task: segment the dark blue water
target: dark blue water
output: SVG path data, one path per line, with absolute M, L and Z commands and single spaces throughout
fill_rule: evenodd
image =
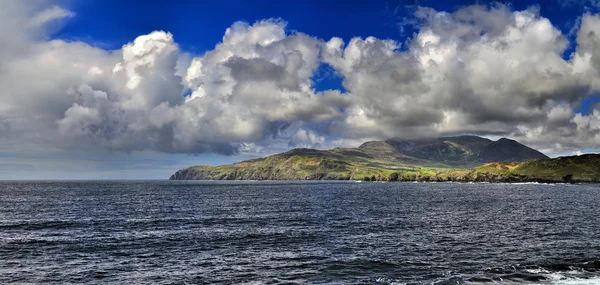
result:
M 85 283 L 152 284 L 252 283 L 257 284 L 392 284 L 600 284 L 600 185 L 553 185 L 371 183 L 192 182 L 147 181 L 143 182 L 0 182 L 0 283 L 77 284 Z

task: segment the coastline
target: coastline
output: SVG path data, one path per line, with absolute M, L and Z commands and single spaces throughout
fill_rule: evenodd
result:
M 515 181 L 513 180 L 496 180 L 492 181 L 478 180 L 407 180 L 389 181 L 385 180 L 375 181 L 367 181 L 359 179 L 170 179 L 167 181 L 196 181 L 219 182 L 223 182 L 227 181 L 234 182 L 340 182 L 363 183 L 445 183 L 468 184 L 548 184 L 571 184 L 575 185 L 580 184 L 600 184 L 598 181 L 582 181 L 574 180 L 569 182 L 546 179 L 535 179 Z
M 324 180 L 358 180 L 366 182 L 377 182 L 381 181 L 396 182 L 457 182 L 522 183 L 530 182 L 545 183 L 600 183 L 600 154 L 588 154 L 579 156 L 563 157 L 548 159 L 538 159 L 522 162 L 497 162 L 487 163 L 470 169 L 464 168 L 436 168 L 416 167 L 408 168 L 395 165 L 388 165 L 384 167 L 378 167 L 367 164 L 353 164 L 344 161 L 321 158 L 303 161 L 304 157 L 294 155 L 288 158 L 268 158 L 264 160 L 248 161 L 229 165 L 213 166 L 194 166 L 179 170 L 170 176 L 169 180 Z

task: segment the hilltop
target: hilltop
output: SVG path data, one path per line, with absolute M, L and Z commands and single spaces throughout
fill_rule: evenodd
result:
M 414 157 L 427 160 L 439 162 L 455 167 L 461 168 L 478 166 L 490 162 L 521 162 L 538 158 L 548 158 L 547 156 L 538 151 L 512 140 L 504 138 L 494 141 L 476 136 L 459 136 L 457 137 L 449 137 L 415 140 L 411 140 L 391 139 L 386 142 L 402 153 Z
M 318 150 L 301 148 L 263 158 L 249 160 L 226 165 L 214 166 L 194 166 L 178 171 L 169 178 L 173 180 L 342 180 L 460 180 L 469 180 L 472 169 L 493 162 L 508 162 L 515 163 L 538 159 L 549 159 L 544 154 L 512 140 L 502 139 L 495 141 L 475 136 L 459 136 L 428 139 L 410 140 L 392 139 L 385 141 L 375 141 L 367 142 L 356 148 L 337 148 L 329 150 Z

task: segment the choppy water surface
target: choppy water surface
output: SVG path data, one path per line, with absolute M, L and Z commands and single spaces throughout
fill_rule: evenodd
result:
M 600 185 L 554 185 L 367 183 L 233 182 L 188 182 L 146 181 L 142 182 L 0 182 L 0 283 L 82 283 L 165 284 L 230 283 L 399 284 L 600 284 Z

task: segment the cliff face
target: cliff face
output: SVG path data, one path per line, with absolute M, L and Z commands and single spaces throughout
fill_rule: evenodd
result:
M 209 175 L 204 171 L 200 171 L 189 168 L 179 170 L 170 177 L 169 180 L 208 180 L 212 179 L 210 175 Z
M 292 171 L 289 173 L 282 173 L 277 169 L 264 172 L 262 169 L 236 170 L 229 172 L 225 172 L 218 170 L 187 168 L 178 171 L 169 178 L 169 180 L 350 180 L 352 176 L 342 174 L 328 173 L 324 171 L 317 172 L 307 175 L 303 173 Z
M 598 156 L 549 159 L 544 155 L 515 141 L 503 139 L 495 142 L 485 139 L 470 136 L 451 139 L 441 138 L 433 142 L 396 141 L 392 142 L 368 142 L 357 148 L 338 148 L 330 150 L 297 149 L 263 158 L 244 161 L 228 165 L 214 166 L 194 166 L 178 171 L 171 176 L 171 180 L 352 180 L 379 181 L 433 181 L 484 182 L 595 182 L 600 175 L 595 169 L 600 169 Z M 515 162 L 490 163 L 483 165 L 483 160 L 502 159 Z M 519 161 L 536 158 L 526 162 Z

